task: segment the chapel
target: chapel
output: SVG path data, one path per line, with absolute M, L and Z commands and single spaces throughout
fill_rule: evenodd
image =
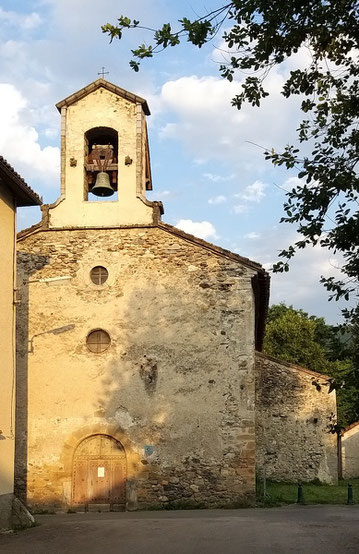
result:
M 42 206 L 42 221 L 18 235 L 18 285 L 20 297 L 17 316 L 16 492 L 32 509 L 133 509 L 180 503 L 196 506 L 250 505 L 254 502 L 256 476 L 265 470 L 267 477 L 293 480 L 318 478 L 329 483 L 336 480 L 336 438 L 327 431 L 336 414 L 335 392 L 328 393 L 327 377 L 261 355 L 269 295 L 269 275 L 259 264 L 186 233 L 162 221 L 163 203 L 146 199 L 146 191 L 153 190 L 146 120 L 150 113 L 146 100 L 101 78 L 56 104 L 61 116 L 61 194 L 56 203 Z

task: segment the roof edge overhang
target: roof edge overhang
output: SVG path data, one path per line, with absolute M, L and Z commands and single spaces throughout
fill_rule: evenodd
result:
M 0 182 L 3 182 L 11 191 L 15 197 L 17 206 L 21 207 L 28 206 L 42 205 L 42 200 L 31 188 L 25 181 L 4 158 L 0 155 Z
M 214 244 L 190 234 L 175 227 L 167 223 L 161 222 L 157 226 L 162 229 L 166 231 L 176 235 L 190 242 L 194 243 L 199 246 L 201 246 L 215 253 L 232 260 L 241 263 L 247 267 L 257 271 L 265 272 L 265 271 L 261 264 L 253 261 L 248 258 L 243 257 L 238 254 L 232 252 Z
M 291 363 L 286 361 L 266 354 L 257 350 L 256 349 L 255 355 L 281 365 L 290 369 L 299 371 L 307 374 L 318 379 L 323 380 L 327 385 L 331 381 L 332 377 L 326 374 L 317 372 L 308 368 Z
M 179 237 L 184 240 L 205 249 L 214 254 L 245 266 L 253 271 L 252 284 L 255 306 L 255 346 L 257 350 L 261 350 L 264 338 L 266 318 L 268 313 L 269 297 L 270 277 L 266 270 L 258 263 L 215 245 L 192 235 L 164 222 L 153 224 L 141 224 L 117 226 L 91 227 L 77 227 L 55 228 L 45 229 L 39 224 L 18 233 L 18 240 L 25 238 L 29 235 L 41 231 L 61 231 L 65 230 L 102 229 L 156 228 Z
M 166 223 L 162 222 L 156 225 L 161 229 L 173 234 L 187 241 L 195 244 L 210 251 L 214 254 L 221 256 L 245 266 L 254 272 L 252 279 L 252 287 L 254 298 L 255 320 L 255 348 L 260 351 L 263 346 L 265 331 L 266 320 L 268 312 L 270 291 L 270 276 L 262 265 L 247 258 L 241 256 L 230 251 L 187 233 Z
M 346 433 L 352 430 L 356 427 L 359 426 L 359 421 L 355 421 L 357 422 L 354 422 L 342 430 L 342 434 Z
M 145 228 L 158 228 L 195 244 L 221 256 L 242 264 L 249 268 L 262 273 L 268 275 L 264 268 L 258 263 L 234 253 L 221 247 L 206 241 L 161 221 L 160 223 L 151 224 L 149 223 L 128 224 L 120 225 L 88 226 L 78 225 L 80 226 L 68 226 L 60 227 L 42 228 L 43 231 L 84 230 L 97 229 L 101 230 L 108 229 L 122 229 Z M 23 230 L 18 233 L 19 239 L 23 235 L 38 229 L 38 225 L 33 226 Z
M 111 92 L 127 100 L 136 104 L 141 104 L 143 110 L 146 115 L 150 115 L 150 111 L 146 100 L 145 99 L 114 84 L 102 78 L 100 78 L 67 97 L 56 104 L 56 107 L 60 112 L 62 107 L 67 107 L 80 100 L 89 94 L 102 87 Z

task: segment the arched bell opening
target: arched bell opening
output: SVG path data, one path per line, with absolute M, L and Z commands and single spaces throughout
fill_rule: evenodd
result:
M 85 133 L 85 176 L 84 199 L 89 201 L 100 200 L 117 200 L 118 180 L 118 133 L 114 129 L 107 127 L 96 127 L 89 130 Z
M 110 509 L 125 509 L 126 503 L 126 481 L 127 467 L 125 450 L 122 444 L 112 436 L 103 434 L 96 434 L 83 439 L 75 449 L 73 460 L 72 481 L 72 505 L 77 506 L 83 506 L 87 507 L 91 504 L 101 504 L 108 505 Z

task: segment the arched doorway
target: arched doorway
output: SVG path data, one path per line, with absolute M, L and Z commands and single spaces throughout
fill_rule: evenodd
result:
M 78 446 L 75 452 L 73 464 L 72 498 L 74 504 L 88 505 L 92 503 L 97 504 L 105 504 L 125 506 L 126 496 L 126 457 L 124 449 L 121 443 L 112 437 L 104 434 L 97 434 L 84 439 Z

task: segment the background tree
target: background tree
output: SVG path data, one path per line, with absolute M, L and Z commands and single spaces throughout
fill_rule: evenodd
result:
M 179 30 L 174 30 L 169 22 L 158 29 L 147 29 L 151 33 L 152 45 L 143 44 L 132 51 L 131 67 L 137 72 L 141 61 L 167 48 L 176 46 L 184 39 L 199 47 L 211 40 L 224 26 L 223 38 L 228 48 L 228 61 L 220 66 L 221 75 L 231 82 L 238 72 L 248 74 L 232 102 L 239 110 L 245 101 L 257 107 L 269 93 L 265 89 L 265 77 L 273 66 L 281 64 L 301 48 L 306 48 L 310 53 L 310 61 L 306 67 L 291 71 L 282 89 L 283 98 L 300 95 L 304 118 L 298 129 L 298 144 L 286 146 L 283 152 L 267 151 L 264 156 L 274 164 L 297 169 L 300 183 L 289 191 L 284 205 L 285 215 L 281 221 L 295 224 L 302 238 L 278 254 L 281 259 L 274 267 L 274 271 L 289 271 L 288 262 L 299 249 L 318 244 L 343 255 L 343 280 L 320 277 L 334 299 L 354 297 L 354 306 L 346 311 L 345 316 L 359 319 L 359 310 L 357 305 L 359 270 L 359 220 L 358 201 L 359 183 L 357 170 L 359 158 L 358 100 L 359 88 L 358 71 L 358 0 L 257 0 L 237 0 L 227 3 L 192 21 L 185 17 L 179 21 Z M 101 28 L 112 39 L 121 39 L 124 29 L 135 28 L 146 29 L 138 21 L 121 16 L 116 25 L 108 23 Z
M 263 349 L 265 353 L 289 362 L 303 366 L 322 373 L 326 372 L 328 359 L 324 348 L 322 344 L 316 340 L 316 322 L 309 319 L 307 315 L 303 312 L 295 310 L 291 307 L 281 304 L 270 308 L 267 322 L 265 340 Z
M 272 306 L 269 310 L 264 345 L 263 349 L 265 353 L 286 361 L 306 367 L 315 371 L 329 375 L 332 379 L 332 387 L 337 389 L 338 409 L 338 422 L 340 427 L 345 427 L 359 418 L 359 391 L 355 366 L 352 360 L 354 347 L 355 333 L 351 326 L 344 327 L 327 325 L 324 319 L 309 315 L 302 310 L 296 310 L 291 306 L 281 304 Z

